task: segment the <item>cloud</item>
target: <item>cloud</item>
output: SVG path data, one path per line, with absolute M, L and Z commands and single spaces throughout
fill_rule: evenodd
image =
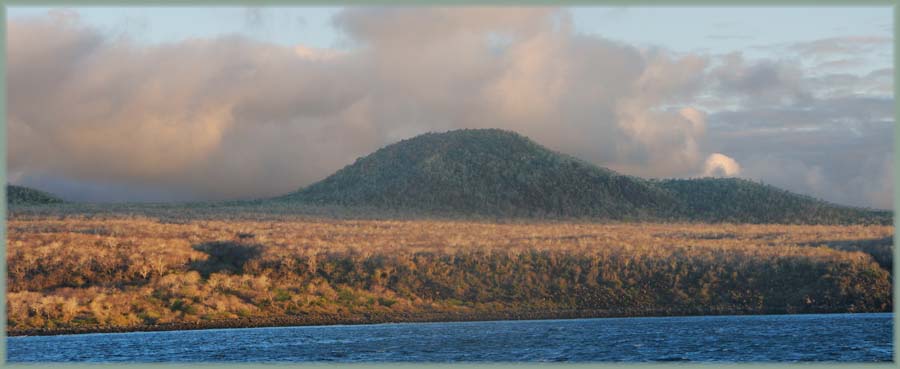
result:
M 894 43 L 892 37 L 878 36 L 859 35 L 857 36 L 843 36 L 789 44 L 787 48 L 803 56 L 819 57 L 836 54 L 845 55 L 852 55 L 872 51 L 878 51 Z
M 892 86 L 892 69 L 852 80 L 875 95 L 856 100 L 837 90 L 827 100 L 814 89 L 844 77 L 833 75 L 812 77 L 787 61 L 751 61 L 738 54 L 719 59 L 697 54 L 677 54 L 661 48 L 643 49 L 574 31 L 568 12 L 553 8 L 418 7 L 414 8 L 354 8 L 341 11 L 333 21 L 352 47 L 340 50 L 314 48 L 307 45 L 280 46 L 234 35 L 157 44 L 140 43 L 87 26 L 74 13 L 58 13 L 44 17 L 10 19 L 8 33 L 8 168 L 24 183 L 58 189 L 71 199 L 99 200 L 106 188 L 111 200 L 207 200 L 262 197 L 283 194 L 314 182 L 382 146 L 429 131 L 488 127 L 515 130 L 549 147 L 628 174 L 656 177 L 692 176 L 707 170 L 726 175 L 761 174 L 761 169 L 746 163 L 748 144 L 739 140 L 761 129 L 798 126 L 788 113 L 808 115 L 808 124 L 858 125 L 861 121 L 881 121 L 886 102 L 878 97 L 887 82 Z M 733 102 L 733 110 L 711 109 L 704 97 L 714 95 Z M 830 136 L 828 153 L 840 152 L 842 138 Z M 850 177 L 831 177 L 824 165 L 821 176 L 830 182 Z M 877 194 L 884 181 L 865 184 Z M 247 22 L 266 21 L 250 10 Z M 784 140 L 799 137 L 783 131 Z M 777 153 L 790 155 L 786 147 Z
M 818 96 L 827 98 L 834 97 L 853 97 L 851 96 L 885 98 L 893 95 L 893 68 L 879 68 L 864 74 L 857 74 L 842 72 L 838 72 L 805 78 L 805 88 L 809 91 L 816 91 Z
M 893 183 L 892 166 L 894 127 L 893 68 L 882 68 L 860 74 L 844 72 L 832 73 L 817 73 L 798 67 L 791 67 L 789 60 L 748 61 L 736 53 L 711 69 L 709 82 L 714 94 L 713 104 L 699 104 L 714 111 L 707 116 L 708 129 L 700 151 L 713 152 L 725 150 L 742 165 L 741 176 L 763 181 L 780 187 L 842 204 L 887 209 L 893 208 Z
M 237 37 L 191 40 L 177 43 L 142 46 L 125 39 L 110 39 L 70 17 L 11 22 L 9 37 L 9 112 L 8 117 L 10 170 L 39 175 L 50 173 L 76 181 L 155 186 L 166 192 L 191 192 L 197 199 L 251 197 L 289 191 L 346 163 L 356 151 L 342 149 L 341 143 L 352 143 L 352 125 L 345 124 L 343 114 L 366 93 L 355 81 L 363 78 L 357 66 L 338 61 L 326 66 L 298 57 L 292 49 L 263 44 Z
M 884 97 L 847 96 L 849 97 L 824 98 L 811 100 L 802 104 L 782 106 L 744 108 L 717 111 L 710 116 L 711 123 L 716 130 L 731 132 L 748 138 L 756 135 L 774 132 L 781 134 L 828 130 L 839 130 L 851 133 L 855 131 L 859 134 L 870 132 L 874 128 L 893 123 L 894 98 Z
M 158 44 L 139 44 L 124 37 L 111 37 L 82 23 L 76 14 L 11 21 L 9 34 L 10 108 L 10 169 L 31 178 L 61 177 L 71 181 L 154 187 L 165 193 L 190 193 L 198 199 L 262 197 L 283 193 L 314 182 L 376 148 L 420 133 L 461 128 L 498 127 L 519 131 L 551 146 L 609 166 L 635 169 L 643 174 L 669 175 L 694 170 L 700 165 L 696 140 L 703 132 L 698 111 L 658 109 L 664 104 L 683 104 L 699 86 L 698 75 L 705 66 L 701 58 L 672 56 L 661 50 L 644 51 L 600 38 L 575 35 L 566 11 L 547 8 L 360 8 L 343 11 L 334 21 L 357 47 L 341 52 L 299 45 L 287 47 L 231 36 Z M 246 13 L 251 24 L 260 24 L 260 14 L 251 10 Z
M 894 123 L 890 113 L 893 99 L 863 99 L 845 98 L 838 100 L 825 100 L 806 110 L 795 108 L 717 112 L 708 116 L 709 128 L 703 151 L 726 150 L 742 167 L 740 176 L 762 181 L 780 187 L 842 204 L 893 209 L 893 181 Z
M 704 176 L 726 177 L 730 177 L 739 175 L 741 171 L 741 166 L 732 158 L 720 153 L 713 153 L 707 157 L 704 166 Z
M 294 45 L 294 51 L 296 55 L 304 59 L 315 61 L 327 61 L 346 55 L 339 50 L 317 48 L 303 45 Z
M 257 7 L 252 7 L 244 10 L 244 21 L 245 27 L 253 29 L 258 29 L 263 27 L 265 22 L 264 19 L 265 15 L 263 13 L 265 9 Z
M 812 98 L 812 93 L 803 85 L 804 79 L 804 72 L 797 64 L 786 61 L 765 59 L 756 61 L 747 60 L 740 52 L 728 54 L 720 58 L 719 63 L 710 72 L 708 82 L 716 93 L 734 97 L 737 101 L 746 106 L 760 107 L 801 103 L 808 101 Z
M 824 162 L 808 162 L 776 154 L 757 154 L 744 160 L 744 175 L 779 187 L 841 204 L 849 204 L 884 209 L 893 209 L 893 153 L 871 153 L 854 161 L 852 166 L 836 169 L 834 163 Z M 838 174 L 843 171 L 850 171 L 842 175 Z

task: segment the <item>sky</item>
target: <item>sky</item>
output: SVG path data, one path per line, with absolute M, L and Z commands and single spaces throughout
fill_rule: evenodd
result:
M 426 132 L 466 128 L 501 128 L 517 131 L 551 148 L 626 174 L 655 178 L 729 176 L 751 179 L 841 204 L 889 209 L 893 207 L 893 23 L 891 7 L 827 8 L 603 8 L 425 7 L 403 8 L 198 8 L 94 7 L 68 8 L 8 7 L 8 178 L 11 183 L 32 186 L 75 201 L 181 201 L 256 198 L 286 193 L 310 184 L 382 146 Z

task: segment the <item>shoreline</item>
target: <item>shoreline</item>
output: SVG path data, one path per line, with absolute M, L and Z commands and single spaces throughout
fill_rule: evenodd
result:
M 616 310 L 586 309 L 578 310 L 530 311 L 468 312 L 377 313 L 368 313 L 354 316 L 336 315 L 257 317 L 191 322 L 177 322 L 152 325 L 124 326 L 103 326 L 9 330 L 5 333 L 8 337 L 73 335 L 80 334 L 148 332 L 223 329 L 318 326 L 382 324 L 389 323 L 428 323 L 451 322 L 497 321 L 578 319 L 593 318 L 634 318 L 696 316 L 794 315 L 817 314 L 866 313 L 893 313 L 893 311 L 861 311 L 857 312 L 825 307 L 805 307 L 801 309 L 771 309 L 763 311 L 735 309 L 700 311 L 693 310 L 679 311 L 660 310 L 639 312 Z

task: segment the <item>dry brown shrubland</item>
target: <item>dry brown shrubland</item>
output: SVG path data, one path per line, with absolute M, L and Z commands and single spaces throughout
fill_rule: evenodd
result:
M 635 315 L 697 313 L 756 313 L 822 311 L 891 311 L 890 264 L 891 226 L 802 226 L 798 225 L 522 223 L 504 224 L 456 221 L 391 221 L 288 218 L 266 221 L 240 220 L 196 220 L 171 224 L 146 217 L 66 217 L 13 218 L 8 222 L 9 326 L 13 332 L 31 329 L 102 326 L 133 326 L 174 322 L 199 322 L 248 317 L 383 314 L 414 314 L 420 312 L 581 309 L 606 310 Z

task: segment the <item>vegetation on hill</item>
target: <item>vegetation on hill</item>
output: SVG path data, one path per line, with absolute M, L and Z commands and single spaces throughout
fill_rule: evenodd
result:
M 49 204 L 62 203 L 63 200 L 55 196 L 45 192 L 26 187 L 13 185 L 6 185 L 7 205 L 34 205 Z
M 744 314 L 814 312 L 879 312 L 892 310 L 891 275 L 867 253 L 894 233 L 890 226 L 733 225 L 673 224 L 585 224 L 563 223 L 501 224 L 440 221 L 231 220 L 164 223 L 145 218 L 53 217 L 44 219 L 10 220 L 8 227 L 8 328 L 11 335 L 119 330 L 182 328 L 393 321 L 708 314 Z
M 429 133 L 388 146 L 340 170 L 333 175 L 296 193 L 280 198 L 284 200 L 296 200 L 316 204 L 329 204 L 397 209 L 424 210 L 440 214 L 462 214 L 503 217 L 590 217 L 612 219 L 642 219 L 674 206 L 676 202 L 671 195 L 641 179 L 622 175 L 546 149 L 526 138 L 513 132 L 491 129 L 487 130 L 459 130 L 441 134 Z
M 383 148 L 368 156 L 361 158 L 327 178 L 297 192 L 278 198 L 272 201 L 396 210 L 410 210 L 442 215 L 483 216 L 501 218 L 583 218 L 620 220 L 811 224 L 891 224 L 893 213 L 840 206 L 747 180 L 723 178 L 649 180 L 623 175 L 547 149 L 517 133 L 494 129 L 478 129 L 424 134 Z
M 737 178 L 701 178 L 697 179 L 672 179 L 655 182 L 661 187 L 673 193 L 681 202 L 678 211 L 683 218 L 697 221 L 710 222 L 799 224 L 851 224 L 855 223 L 878 224 L 892 224 L 892 212 L 840 206 L 829 203 L 807 196 L 792 193 L 775 187 Z

